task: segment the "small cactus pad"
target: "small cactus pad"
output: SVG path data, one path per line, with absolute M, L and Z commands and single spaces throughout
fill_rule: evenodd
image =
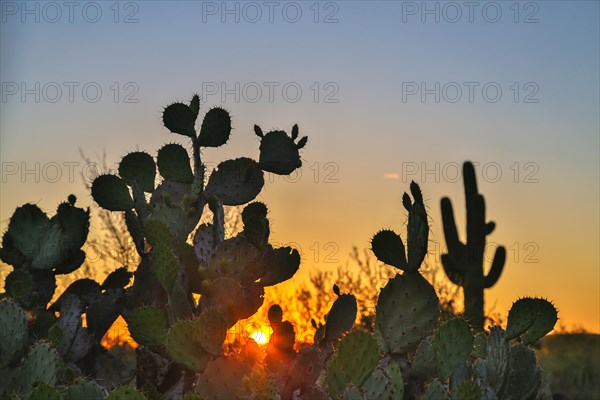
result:
M 85 379 L 81 379 L 73 384 L 68 386 L 62 394 L 63 400 L 101 400 L 105 398 L 104 389 L 96 383 L 90 380 Z
M 301 261 L 299 251 L 288 246 L 273 249 L 272 253 L 267 262 L 265 275 L 260 279 L 260 283 L 264 286 L 271 286 L 280 283 L 289 279 L 294 275 L 299 268 Z
M 164 146 L 158 151 L 157 160 L 157 164 L 160 175 L 166 180 L 176 182 L 189 184 L 193 182 L 194 178 L 190 165 L 190 161 L 189 156 L 186 150 L 181 144 L 172 143 Z
M 144 235 L 146 239 L 150 245 L 155 246 L 169 246 L 172 240 L 172 236 L 170 231 L 166 224 L 160 221 L 151 219 L 152 220 L 148 220 L 144 228 Z
M 3 244 L 5 252 L 10 247 L 14 246 L 18 252 L 29 259 L 33 258 L 39 250 L 38 245 L 40 239 L 46 230 L 49 223 L 49 219 L 45 213 L 37 206 L 33 204 L 26 204 L 17 208 L 10 219 L 8 229 L 3 238 Z M 3 259 L 5 262 L 10 263 L 10 260 Z M 7 246 L 8 241 L 11 246 Z
M 145 152 L 132 152 L 123 157 L 119 165 L 119 175 L 126 183 L 131 184 L 138 182 L 144 192 L 152 192 L 154 189 L 154 184 L 156 173 L 156 166 L 153 157 L 149 154 Z
M 211 224 L 203 224 L 198 227 L 195 233 L 193 239 L 194 247 L 194 251 L 197 258 L 203 266 L 207 266 L 209 261 L 213 255 L 215 246 L 212 232 L 213 232 Z
M 228 141 L 231 131 L 231 119 L 229 113 L 225 110 L 219 107 L 216 107 L 209 110 L 205 115 L 202 123 L 198 140 L 198 145 L 205 147 L 218 147 L 224 144 Z
M 343 294 L 338 297 L 333 304 L 327 316 L 324 339 L 327 341 L 336 341 L 344 334 L 350 330 L 354 324 L 357 313 L 357 305 L 356 298 L 350 294 Z
M 296 168 L 300 168 L 302 164 L 298 150 L 305 146 L 308 137 L 304 137 L 295 144 L 295 138 L 290 137 L 283 131 L 272 131 L 263 136 L 260 128 L 255 127 L 255 133 L 261 137 L 259 165 L 263 170 L 281 175 L 287 175 L 292 173 Z M 293 130 L 295 136 L 297 133 L 296 125 Z
M 41 383 L 34 386 L 32 391 L 27 400 L 62 400 L 60 399 L 68 400 L 61 396 L 57 389 L 51 386 Z M 79 399 L 83 399 L 80 396 Z
M 27 380 L 26 387 L 30 387 L 35 383 L 40 382 L 50 385 L 54 385 L 56 382 L 57 374 L 61 365 L 61 358 L 57 351 L 46 342 L 41 342 L 34 345 L 34 346 L 30 351 L 24 364 L 21 370 L 23 379 Z
M 464 381 L 458 385 L 457 393 L 457 400 L 481 400 L 482 396 L 482 392 L 479 386 L 473 381 Z
M 474 339 L 470 328 L 467 322 L 461 318 L 454 318 L 441 325 L 435 333 L 432 342 L 436 362 L 444 377 L 450 377 L 459 366 L 463 365 L 471 353 Z
M 513 339 L 519 336 L 526 345 L 538 340 L 553 329 L 557 319 L 557 312 L 554 306 L 548 301 L 544 299 L 532 298 L 525 297 L 518 300 L 513 304 L 509 312 L 507 327 L 507 339 Z
M 404 395 L 404 384 L 402 375 L 399 367 L 395 364 L 391 364 L 384 369 L 382 368 L 376 368 L 372 373 L 368 379 L 364 382 L 363 386 L 365 394 L 365 399 L 386 400 L 402 400 Z
M 534 351 L 522 344 L 516 344 L 510 348 L 510 368 L 506 384 L 503 393 L 503 398 L 513 400 L 529 398 L 536 393 L 541 383 L 541 370 L 536 364 L 536 359 Z
M 135 309 L 128 315 L 126 320 L 128 325 L 129 330 L 134 340 L 138 343 L 145 346 L 160 346 L 164 344 L 166 334 L 168 325 L 167 320 L 162 311 L 156 307 L 148 306 L 143 306 Z
M 372 250 L 378 260 L 386 264 L 391 265 L 402 270 L 406 270 L 408 264 L 407 263 L 404 244 L 400 236 L 391 230 L 381 230 L 372 238 L 371 242 Z
M 217 355 L 221 353 L 222 346 L 226 333 L 226 326 L 223 317 L 217 312 L 213 310 L 208 310 L 195 320 L 182 321 L 172 326 L 167 335 L 166 344 L 167 350 L 173 359 L 183 365 L 193 370 L 199 371 L 203 369 L 208 362 L 212 359 L 212 355 Z
M 96 178 L 92 184 L 91 190 L 92 196 L 99 206 L 110 211 L 126 211 L 130 210 L 134 207 L 134 203 L 132 199 L 126 184 L 122 179 L 114 175 L 101 175 Z
M 384 351 L 394 353 L 402 353 L 414 347 L 425 337 L 430 334 L 437 320 L 439 312 L 439 301 L 434 289 L 418 272 L 408 272 L 403 275 L 399 275 L 389 280 L 387 284 L 381 291 L 376 308 L 376 316 L 375 323 L 384 343 Z
M 435 359 L 431 335 L 421 341 L 416 351 L 412 365 L 411 374 L 422 379 L 425 379 L 432 376 L 437 376 L 438 368 Z
M 195 122 L 197 115 L 197 111 L 189 106 L 182 103 L 174 103 L 165 108 L 163 115 L 163 125 L 172 132 L 180 134 L 192 138 L 196 138 L 195 126 Z
M 359 331 L 354 331 L 344 337 L 340 342 L 338 350 L 327 367 L 327 383 L 329 387 L 330 394 L 335 398 L 339 397 L 342 393 L 347 385 L 352 384 L 360 387 L 369 376 L 378 363 L 380 357 L 377 342 L 372 336 L 365 332 Z
M 421 198 L 420 202 L 415 199 L 415 200 L 409 213 L 407 230 L 408 264 L 407 271 L 417 271 L 420 267 L 427 253 L 429 229 L 426 212 Z M 414 181 L 411 185 L 412 190 L 414 186 L 418 187 Z
M 179 263 L 175 255 L 165 246 L 155 246 L 150 254 L 151 268 L 157 279 L 167 292 L 171 291 L 179 270 Z
M 423 400 L 444 400 L 448 399 L 448 390 L 446 386 L 440 382 L 439 378 L 435 378 L 428 384 L 424 397 L 423 395 Z
M 4 287 L 7 294 L 13 299 L 21 304 L 26 306 L 30 304 L 33 299 L 33 282 L 31 274 L 25 270 L 15 269 L 6 276 Z
M 524 344 L 530 344 L 537 341 L 553 330 L 558 318 L 556 309 L 551 302 L 544 299 L 536 299 L 537 310 L 536 314 L 536 318 L 533 324 L 521 335 L 521 339 Z
M 143 393 L 134 388 L 130 386 L 121 386 L 112 390 L 109 394 L 106 400 L 145 400 L 146 398 Z
M 262 171 L 254 160 L 242 157 L 236 159 L 223 161 L 218 166 L 211 174 L 206 187 L 206 193 L 216 197 L 222 201 L 223 205 L 230 206 L 242 205 L 251 201 L 260 193 L 264 184 L 264 175 Z
M 498 395 L 506 380 L 510 359 L 510 351 L 508 341 L 507 343 L 505 333 L 499 326 L 493 326 L 487 339 L 486 350 L 486 370 L 485 374 L 489 385 Z
M 0 301 L 0 368 L 3 368 L 19 360 L 26 345 L 28 336 L 27 325 L 24 311 L 14 302 L 10 300 Z

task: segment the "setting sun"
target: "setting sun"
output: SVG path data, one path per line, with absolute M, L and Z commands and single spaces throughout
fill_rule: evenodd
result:
M 263 331 L 255 331 L 249 336 L 260 345 L 265 345 L 269 342 L 269 338 L 270 336 L 269 332 Z

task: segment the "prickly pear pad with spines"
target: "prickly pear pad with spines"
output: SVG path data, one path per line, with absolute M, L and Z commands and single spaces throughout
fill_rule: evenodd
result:
M 173 239 L 170 231 L 166 224 L 158 220 L 151 219 L 146 222 L 144 229 L 144 235 L 149 244 L 153 246 L 169 246 Z
M 249 277 L 249 281 L 256 281 L 264 272 L 257 263 L 259 258 L 259 253 L 256 247 L 246 239 L 238 236 L 225 240 L 218 244 L 208 264 L 208 270 L 213 279 L 218 277 L 229 276 L 242 281 L 245 277 Z
M 152 192 L 154 189 L 154 184 L 156 173 L 156 165 L 152 156 L 145 152 L 132 152 L 123 157 L 119 165 L 119 175 L 128 184 L 132 185 L 136 182 L 138 182 L 144 192 Z
M 428 385 L 425 393 L 422 400 L 446 400 L 449 398 L 448 393 L 448 389 L 446 385 L 442 384 L 438 378 L 434 378 Z
M 486 351 L 486 375 L 489 386 L 499 395 L 506 381 L 510 359 L 510 350 L 509 345 L 506 339 L 506 335 L 502 328 L 495 326 L 491 328 L 491 330 L 487 340 Z
M 225 144 L 228 140 L 231 132 L 231 119 L 229 113 L 221 107 L 216 107 L 211 109 L 205 114 L 197 141 L 197 145 L 204 147 L 218 147 Z
M 301 261 L 299 251 L 291 247 L 287 246 L 273 249 L 266 266 L 266 270 L 264 275 L 260 280 L 260 284 L 264 286 L 271 286 L 285 281 L 291 278 L 299 268 Z
M 461 318 L 454 318 L 441 325 L 435 333 L 433 339 L 432 343 L 436 362 L 443 376 L 449 378 L 457 368 L 465 363 L 472 351 L 474 338 L 470 328 L 467 322 Z
M 386 264 L 391 265 L 402 270 L 407 270 L 408 265 L 406 257 L 404 244 L 400 236 L 391 230 L 381 230 L 372 238 L 371 242 L 372 250 L 378 260 Z
M 372 336 L 365 332 L 359 331 L 354 331 L 345 336 L 339 343 L 339 348 L 327 366 L 327 375 L 326 379 L 329 388 L 329 392 L 334 398 L 338 398 L 342 393 L 347 385 L 352 384 L 360 387 L 369 376 L 378 363 L 380 357 L 379 350 L 376 340 Z
M 343 294 L 338 297 L 333 304 L 327 316 L 324 340 L 332 342 L 336 341 L 353 327 L 357 313 L 357 302 L 355 297 L 350 294 Z
M 156 307 L 150 306 L 142 306 L 135 309 L 128 315 L 126 319 L 130 333 L 134 340 L 141 345 L 153 347 L 154 346 L 162 346 L 165 342 L 165 338 L 168 326 L 168 322 L 162 310 Z
M 195 127 L 195 123 L 197 116 L 197 111 L 186 105 L 182 103 L 174 103 L 165 108 L 163 112 L 163 125 L 172 132 L 186 136 L 187 136 L 193 139 L 196 137 Z
M 206 187 L 206 194 L 210 196 L 214 196 L 221 200 L 225 206 L 235 206 L 242 205 L 251 201 L 260 193 L 264 184 L 264 175 L 262 170 L 254 160 L 243 157 L 221 162 L 218 166 L 211 174 Z
M 463 381 L 458 387 L 456 396 L 457 400 L 481 400 L 482 396 L 482 392 L 479 386 L 473 381 Z
M 506 335 L 508 340 L 511 340 L 517 337 L 526 331 L 535 321 L 537 312 L 537 304 L 535 300 L 536 299 L 525 297 L 514 302 L 509 311 L 508 318 Z
M 510 400 L 527 399 L 531 396 L 536 393 L 541 383 L 541 370 L 536 364 L 536 360 L 535 353 L 528 347 L 520 343 L 510 347 L 510 366 L 506 385 L 502 394 L 502 399 Z
M 269 132 L 265 135 L 259 135 L 255 128 L 255 133 L 261 137 L 259 165 L 262 170 L 281 175 L 289 175 L 297 168 L 301 168 L 302 164 L 298 150 L 306 145 L 307 137 L 303 137 L 296 145 L 295 139 L 287 135 L 285 131 L 273 131 Z
M 353 385 L 348 385 L 344 390 L 340 397 L 341 400 L 365 400 L 365 396 L 364 395 L 357 387 Z
M 41 383 L 34 386 L 32 391 L 29 396 L 28 400 L 70 400 L 70 399 L 62 397 L 58 390 L 51 386 Z M 77 398 L 82 400 L 82 397 Z
M 383 340 L 385 352 L 396 353 L 404 353 L 414 347 L 433 330 L 439 314 L 439 300 L 435 291 L 431 284 L 417 272 L 407 272 L 390 279 L 381 291 L 376 308 L 376 314 L 375 325 Z
M 485 359 L 487 354 L 487 348 L 486 350 L 487 342 L 487 336 L 485 332 L 480 332 L 475 335 L 473 344 L 473 348 L 472 355 L 476 358 Z
M 171 291 L 179 270 L 179 262 L 168 247 L 163 245 L 154 247 L 150 255 L 151 268 L 155 276 L 159 282 L 167 292 Z
M 558 318 L 556 309 L 552 303 L 544 299 L 535 298 L 536 306 L 536 317 L 534 321 L 521 336 L 522 342 L 527 345 L 537 341 L 553 330 Z
M 242 211 L 243 233 L 244 237 L 254 244 L 257 248 L 262 249 L 268 242 L 270 232 L 269 223 L 267 216 L 267 208 L 265 204 L 261 202 L 254 202 L 247 205 Z
M 33 384 L 39 382 L 51 385 L 56 383 L 58 371 L 62 365 L 62 361 L 60 356 L 57 351 L 46 342 L 40 342 L 35 344 L 28 354 L 25 362 L 20 370 L 20 379 L 27 392 Z
M 0 303 L 0 369 L 17 362 L 20 358 L 27 343 L 28 334 L 26 318 L 23 309 L 11 300 L 2 300 Z
M 252 373 L 252 367 L 251 363 L 234 356 L 228 357 L 219 357 L 210 362 L 202 372 L 196 385 L 194 391 L 204 399 L 209 400 L 232 399 L 237 399 L 248 398 L 249 394 L 245 389 L 243 382 L 244 378 Z
M 80 379 L 74 383 L 75 384 L 70 385 L 63 391 L 62 396 L 63 400 L 101 400 L 105 398 L 105 390 L 99 385 L 95 382 L 87 379 Z
M 112 390 L 109 394 L 106 400 L 147 400 L 143 393 L 139 392 L 138 390 L 133 387 L 129 386 L 121 386 Z
M 432 337 L 430 336 L 421 341 L 417 349 L 412 363 L 411 374 L 417 377 L 424 379 L 428 378 L 432 376 L 437 376 L 438 368 L 435 359 L 432 343 Z
M 388 365 L 385 369 L 385 371 L 390 378 L 392 384 L 393 390 L 393 395 L 392 400 L 402 400 L 404 397 L 404 378 L 401 371 L 400 367 L 396 364 L 393 363 Z
M 6 276 L 4 287 L 6 292 L 12 299 L 25 306 L 30 305 L 33 300 L 33 282 L 31 274 L 27 270 L 15 269 Z
M 110 211 L 127 211 L 134 208 L 134 203 L 127 186 L 122 179 L 114 175 L 99 175 L 92 184 L 91 191 L 92 197 L 100 207 Z
M 40 239 L 46 230 L 49 223 L 49 219 L 45 213 L 37 206 L 33 204 L 26 204 L 17 208 L 11 217 L 7 230 L 3 237 L 3 243 L 4 251 L 9 251 L 9 248 L 14 247 L 23 256 L 29 259 L 33 259 L 39 250 L 39 243 Z M 4 262 L 11 264 L 10 260 L 2 258 Z
M 203 224 L 198 227 L 195 233 L 193 239 L 194 247 L 194 251 L 198 260 L 203 267 L 207 267 L 209 262 L 213 255 L 215 250 L 215 244 L 213 239 L 212 228 L 212 224 Z
M 428 243 L 429 227 L 427 219 L 427 215 L 421 198 L 420 202 L 415 200 L 409 213 L 408 220 L 407 234 L 408 260 L 408 271 L 417 271 L 420 267 L 427 253 Z M 411 183 L 411 189 L 414 187 Z
M 404 384 L 402 374 L 397 364 L 390 364 L 385 369 L 377 367 L 363 385 L 365 395 L 365 399 L 392 400 L 402 400 L 404 397 Z
M 166 180 L 181 183 L 192 184 L 194 177 L 191 169 L 189 156 L 186 150 L 181 144 L 172 143 L 164 146 L 158 151 L 157 160 L 157 164 L 160 175 Z
M 199 371 L 203 369 L 207 362 L 211 360 L 212 356 L 220 354 L 222 350 L 222 345 L 226 335 L 226 326 L 222 315 L 213 310 L 209 310 L 202 313 L 201 316 L 194 320 L 182 321 L 172 326 L 167 335 L 166 344 L 167 350 L 173 359 L 183 365 L 193 370 Z

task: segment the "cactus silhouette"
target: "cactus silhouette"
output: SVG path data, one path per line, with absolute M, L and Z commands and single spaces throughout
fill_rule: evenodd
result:
M 455 284 L 463 287 L 465 309 L 464 316 L 472 325 L 474 329 L 481 331 L 484 326 L 484 290 L 493 286 L 501 275 L 505 262 L 506 252 L 504 247 L 499 246 L 496 251 L 488 274 L 484 274 L 484 256 L 486 244 L 486 236 L 492 233 L 495 227 L 495 222 L 485 222 L 485 201 L 483 195 L 478 192 L 474 167 L 471 162 L 465 162 L 463 166 L 463 176 L 465 192 L 467 228 L 466 232 L 466 243 L 460 242 L 454 217 L 452 204 L 449 198 L 445 197 L 441 199 L 441 208 L 444 232 L 448 253 L 442 255 L 441 259 L 444 270 L 449 279 Z

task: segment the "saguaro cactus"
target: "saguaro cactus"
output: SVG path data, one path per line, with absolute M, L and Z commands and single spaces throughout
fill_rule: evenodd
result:
M 448 253 L 442 255 L 441 259 L 443 267 L 449 279 L 455 284 L 463 287 L 465 309 L 464 314 L 466 319 L 470 321 L 474 329 L 483 330 L 485 317 L 484 312 L 484 290 L 493 286 L 499 278 L 502 272 L 506 256 L 505 248 L 501 246 L 497 248 L 487 276 L 484 272 L 484 255 L 486 244 L 486 236 L 492 233 L 495 227 L 495 222 L 485 222 L 485 201 L 483 195 L 478 192 L 474 167 L 471 162 L 465 162 L 463 166 L 463 176 L 465 192 L 467 229 L 466 244 L 459 241 L 451 200 L 445 196 L 441 201 L 441 208 L 444 232 Z

